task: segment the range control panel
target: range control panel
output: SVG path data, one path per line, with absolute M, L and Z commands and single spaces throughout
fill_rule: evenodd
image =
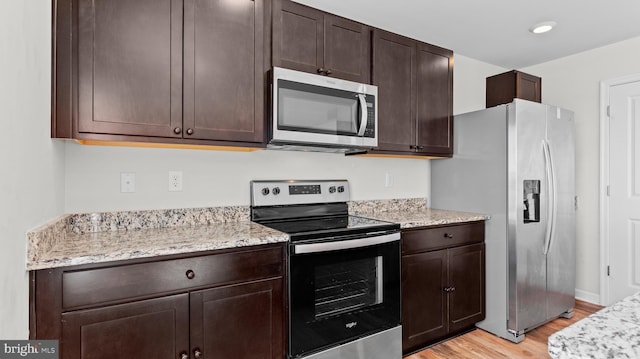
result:
M 279 180 L 275 181 L 251 181 L 251 205 L 255 207 L 262 206 L 286 205 L 299 204 L 324 203 L 345 202 L 349 201 L 349 185 L 347 180 Z

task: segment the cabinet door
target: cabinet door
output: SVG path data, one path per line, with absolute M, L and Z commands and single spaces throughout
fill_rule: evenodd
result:
M 368 26 L 336 16 L 325 14 L 324 19 L 324 67 L 329 76 L 345 79 L 362 83 L 369 83 L 370 75 L 370 30 Z
M 417 52 L 417 92 L 416 96 L 417 106 L 417 132 L 416 136 L 417 146 L 417 151 L 432 155 L 453 155 L 453 84 L 452 51 L 422 43 L 418 43 Z
M 410 152 L 415 144 L 415 90 L 416 86 L 415 61 L 416 44 L 414 40 L 379 30 L 373 30 L 373 56 L 372 83 L 378 86 L 378 130 L 379 142 L 376 150 Z
M 77 128 L 79 132 L 136 135 L 159 137 L 181 137 L 172 130 L 182 124 L 182 0 L 77 0 L 77 35 L 77 95 L 78 101 Z
M 439 250 L 412 255 L 402 256 L 402 310 L 403 352 L 406 353 L 424 346 L 428 343 L 445 336 L 448 332 L 446 300 L 446 294 L 444 290 L 446 286 L 447 250 Z
M 184 69 L 184 120 L 183 137 L 197 139 L 246 142 L 264 142 L 264 91 L 266 70 L 264 60 L 264 44 L 270 33 L 263 30 L 270 28 L 265 22 L 265 8 L 270 6 L 269 0 L 244 1 L 231 2 L 224 0 L 185 0 Z
M 485 286 L 484 281 L 485 275 L 484 244 L 474 244 L 450 249 L 448 254 L 449 270 L 449 286 L 456 289 L 449 292 L 449 326 L 451 332 L 471 327 L 476 323 L 485 318 Z
M 324 15 L 321 11 L 286 0 L 275 0 L 273 7 L 273 33 L 272 52 L 273 66 L 288 68 L 301 71 L 316 73 L 322 67 L 324 57 L 323 40 Z
M 520 72 L 516 72 L 516 97 L 518 98 L 540 103 L 541 101 L 541 83 L 542 79 L 539 77 L 524 73 Z
M 66 313 L 62 314 L 61 358 L 68 359 L 104 359 L 141 357 L 150 358 L 179 358 L 181 353 L 187 353 L 189 349 L 189 309 L 188 294 L 181 294 L 172 296 L 112 306 Z
M 201 352 L 204 358 L 267 358 L 280 359 L 284 357 L 284 314 L 283 283 L 281 278 L 269 280 L 254 282 L 199 291 L 191 293 L 191 323 L 192 353 L 197 350 Z

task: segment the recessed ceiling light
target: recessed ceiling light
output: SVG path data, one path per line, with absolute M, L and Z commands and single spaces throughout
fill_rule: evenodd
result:
M 547 21 L 545 22 L 537 23 L 530 28 L 529 31 L 535 34 L 539 34 L 547 32 L 551 30 L 556 24 L 556 22 L 552 21 Z

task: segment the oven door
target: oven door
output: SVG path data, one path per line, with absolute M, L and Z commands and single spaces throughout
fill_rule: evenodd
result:
M 290 248 L 291 254 L 289 262 L 289 358 L 296 358 L 400 325 L 400 234 L 396 232 L 387 235 L 333 242 L 322 242 L 320 247 L 309 244 L 292 244 Z M 332 243 L 336 249 L 331 249 Z

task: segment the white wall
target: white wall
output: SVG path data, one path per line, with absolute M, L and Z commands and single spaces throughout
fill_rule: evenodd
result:
M 459 114 L 484 109 L 486 104 L 485 97 L 486 77 L 502 73 L 509 70 L 457 54 L 454 54 L 454 114 Z M 454 132 L 455 130 L 455 121 L 454 123 Z
M 66 145 L 66 212 L 88 212 L 92 211 L 203 207 L 226 205 L 250 205 L 249 182 L 254 179 L 349 179 L 351 188 L 352 200 L 424 197 L 429 195 L 430 164 L 428 160 L 412 159 L 396 159 L 348 156 L 337 154 L 263 150 L 250 153 L 200 150 L 84 146 L 69 141 Z M 120 193 L 120 172 L 134 172 L 136 176 L 136 193 Z M 168 171 L 183 171 L 183 192 L 168 192 Z M 391 187 L 385 187 L 385 173 L 392 175 L 393 182 Z
M 28 280 L 26 268 L 26 232 L 62 213 L 63 201 L 64 145 L 50 139 L 50 0 L 1 0 L 0 6 L 0 112 L 2 127 L 0 146 L 0 224 L 0 339 L 26 339 L 28 335 Z
M 543 77 L 542 96 L 543 102 L 560 106 L 574 111 L 576 122 L 576 188 L 579 199 L 579 207 L 577 213 L 577 288 L 597 295 L 599 291 L 599 141 L 599 85 L 601 81 L 621 76 L 640 73 L 640 37 L 524 69 L 522 71 Z

